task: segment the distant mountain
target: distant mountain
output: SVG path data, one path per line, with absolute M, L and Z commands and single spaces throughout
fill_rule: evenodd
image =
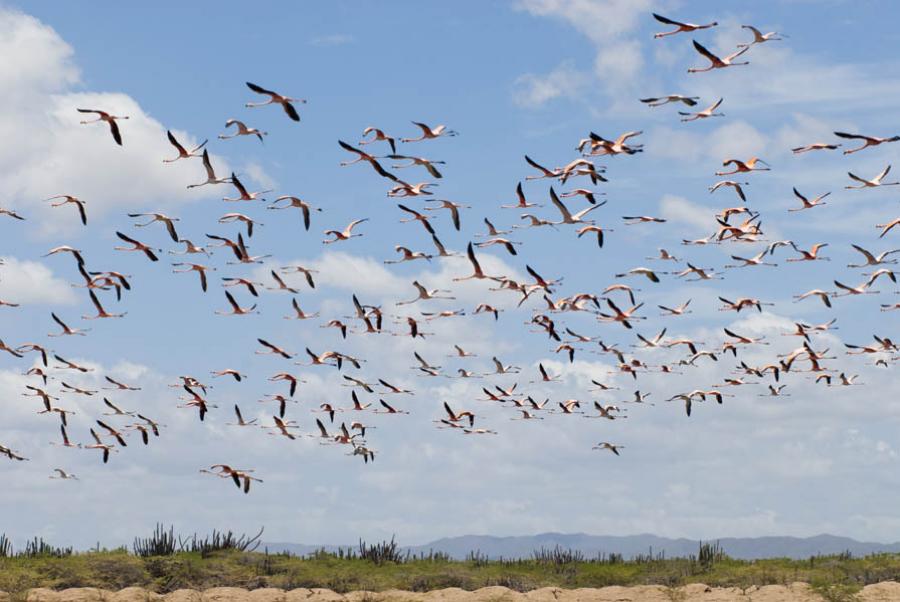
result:
M 481 535 L 468 535 L 441 539 L 422 545 L 403 547 L 414 554 L 427 554 L 431 551 L 445 553 L 456 559 L 463 559 L 471 552 L 476 551 L 491 558 L 529 558 L 536 549 L 557 547 L 580 552 L 589 558 L 602 554 L 618 553 L 629 559 L 637 554 L 664 553 L 666 557 L 682 557 L 697 553 L 700 542 L 696 540 L 664 538 L 648 534 L 628 536 L 598 536 L 583 534 L 544 533 L 539 535 L 500 537 Z M 754 538 L 722 538 L 717 540 L 722 549 L 731 557 L 741 559 L 754 559 L 784 557 L 800 559 L 816 555 L 838 554 L 847 551 L 857 556 L 881 552 L 900 553 L 900 543 L 861 542 L 850 538 L 824 534 L 806 538 L 773 536 Z M 271 553 L 284 551 L 299 555 L 306 555 L 320 549 L 334 551 L 340 548 L 357 547 L 329 545 L 322 546 L 286 543 L 264 543 L 260 549 L 267 548 Z

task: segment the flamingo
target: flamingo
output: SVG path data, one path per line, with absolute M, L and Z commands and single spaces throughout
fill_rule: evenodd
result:
M 207 469 L 203 469 L 199 472 L 213 475 L 222 478 L 230 478 L 241 491 L 242 489 L 245 494 L 249 493 L 252 482 L 264 482 L 260 479 L 252 476 L 253 470 L 244 470 L 236 469 L 224 464 L 216 464 Z
M 361 146 L 373 143 L 379 141 L 385 141 L 389 143 L 392 153 L 396 153 L 395 138 L 386 134 L 382 129 L 369 126 L 365 128 L 362 134 L 363 139 L 358 144 Z M 364 138 L 370 134 L 374 134 L 372 138 L 368 139 Z
M 81 113 L 91 114 L 92 113 L 98 115 L 97 119 L 86 121 L 81 121 L 80 124 L 87 124 L 99 122 L 108 122 L 112 136 L 115 141 L 119 146 L 123 146 L 122 137 L 118 125 L 116 121 L 121 119 L 124 120 L 131 118 L 128 116 L 116 116 L 101 110 L 91 109 L 84 109 L 78 108 L 77 111 Z
M 586 224 L 590 225 L 594 222 L 582 219 L 590 212 L 604 205 L 605 203 L 591 205 L 573 215 L 562 202 L 556 193 L 552 185 L 550 188 L 550 199 L 553 204 L 561 214 L 563 220 L 558 224 Z
M 51 318 L 62 328 L 62 332 L 55 334 L 48 334 L 49 337 L 56 337 L 76 335 L 81 336 L 86 336 L 86 333 L 91 329 L 83 329 L 71 328 L 58 317 L 55 313 L 51 312 Z
M 386 171 L 377 160 L 377 158 L 340 140 L 338 140 L 339 146 L 349 152 L 356 154 L 357 158 L 352 161 L 342 162 L 339 164 L 342 166 L 348 166 L 363 161 L 368 162 L 376 172 L 383 177 L 399 183 L 399 179 L 394 175 Z
M 711 63 L 707 68 L 689 68 L 687 73 L 694 73 L 710 71 L 716 69 L 737 66 L 749 65 L 749 61 L 735 63 L 734 60 L 746 52 L 750 46 L 746 46 L 735 52 L 723 58 L 721 58 L 711 52 L 695 40 L 693 40 L 693 47 Z
M 410 184 L 405 182 L 399 181 L 399 184 L 388 191 L 386 196 L 404 198 L 425 195 L 431 195 L 434 194 L 426 189 L 433 186 L 437 186 L 437 184 L 429 182 L 422 182 L 415 184 Z
M 889 137 L 877 137 L 858 134 L 853 134 L 835 131 L 833 134 L 841 138 L 853 140 L 862 140 L 863 142 L 862 146 L 842 151 L 844 155 L 852 154 L 860 151 L 872 146 L 877 146 L 884 143 L 900 141 L 900 135 L 897 135 Z
M 742 28 L 751 31 L 754 37 L 753 41 L 748 44 L 738 44 L 738 47 L 748 47 L 757 44 L 761 44 L 770 41 L 780 41 L 784 39 L 785 35 L 774 31 L 768 32 L 764 34 L 756 27 L 749 25 L 741 25 Z
M 642 131 L 630 131 L 622 134 L 614 140 L 608 140 L 592 132 L 589 134 L 589 140 L 591 147 L 591 152 L 584 156 L 601 156 L 623 154 L 633 155 L 639 152 L 643 152 L 642 145 L 629 145 L 625 143 L 628 139 L 642 134 Z M 564 171 L 569 171 L 565 167 Z M 580 143 L 579 147 L 584 146 Z
M 724 113 L 718 112 L 720 113 L 715 112 L 722 103 L 724 98 L 719 98 L 716 102 L 701 111 L 692 113 L 688 112 L 678 111 L 679 115 L 685 116 L 680 120 L 683 122 L 688 122 L 718 116 L 724 116 Z
M 235 125 L 237 129 L 235 133 L 231 134 L 222 134 L 218 135 L 218 138 L 224 140 L 234 138 L 240 136 L 253 135 L 257 136 L 260 142 L 264 142 L 263 137 L 269 134 L 256 128 L 248 128 L 242 121 L 231 118 L 226 121 L 225 127 L 228 128 Z
M 395 160 L 408 161 L 405 163 L 391 165 L 393 169 L 401 169 L 416 166 L 421 166 L 425 168 L 432 177 L 439 179 L 443 177 L 441 173 L 435 166 L 437 164 L 445 164 L 445 161 L 431 160 L 425 158 L 419 157 L 396 154 L 391 154 L 386 157 Z
M 168 253 L 175 255 L 202 254 L 209 258 L 210 254 L 205 247 L 196 246 L 191 240 L 185 239 L 180 239 L 178 242 L 185 245 L 185 250 L 180 252 L 170 250 Z
M 891 166 L 889 163 L 879 174 L 870 180 L 863 179 L 848 171 L 848 176 L 852 179 L 860 183 L 860 185 L 854 186 L 845 186 L 845 189 L 858 189 L 871 188 L 883 186 L 887 186 L 900 185 L 900 181 L 894 182 L 883 182 L 883 180 L 891 170 Z
M 824 260 L 822 261 L 830 261 L 830 258 L 818 256 L 818 252 L 823 248 L 830 245 L 827 243 L 818 243 L 813 245 L 809 251 L 798 248 L 795 243 L 791 242 L 790 244 L 795 251 L 800 254 L 800 258 L 790 258 L 785 261 L 789 262 L 808 261 Z
M 595 446 L 591 449 L 608 450 L 618 456 L 620 455 L 618 449 L 624 449 L 625 446 L 611 443 L 607 442 L 600 442 Z
M 729 159 L 723 162 L 723 166 L 734 165 L 733 171 L 723 172 L 716 172 L 715 175 L 720 176 L 724 176 L 739 173 L 743 173 L 755 171 L 768 171 L 772 168 L 764 161 L 756 157 L 753 157 L 746 161 L 742 161 L 737 159 Z M 765 167 L 755 167 L 758 163 L 767 166 Z
M 330 244 L 341 241 L 345 241 L 355 237 L 361 237 L 362 233 L 352 233 L 353 229 L 359 224 L 368 221 L 369 218 L 362 218 L 364 219 L 353 220 L 343 231 L 331 230 L 326 230 L 323 234 L 333 236 L 333 239 L 327 239 L 323 241 L 323 244 Z
M 688 299 L 687 301 L 675 307 L 670 307 L 659 305 L 657 307 L 665 312 L 662 316 L 679 316 L 687 314 L 692 312 L 691 310 L 687 310 L 688 305 L 691 303 L 691 299 Z
M 841 146 L 840 144 L 834 144 L 819 142 L 791 148 L 792 153 L 797 154 L 801 154 L 818 150 L 835 150 Z
M 235 198 L 225 197 L 221 200 L 230 202 L 245 201 L 252 201 L 258 199 L 260 194 L 265 194 L 273 191 L 269 190 L 258 191 L 250 193 L 233 172 L 232 173 L 228 181 L 237 189 L 239 196 Z M 265 200 L 263 197 L 261 200 Z
M 455 131 L 447 129 L 446 125 L 439 125 L 433 128 L 430 127 L 424 123 L 412 121 L 422 132 L 421 136 L 417 138 L 400 138 L 401 142 L 407 143 L 420 141 L 428 139 L 433 139 L 444 136 L 448 136 L 450 137 L 458 135 Z
M 51 445 L 58 445 L 61 447 L 67 447 L 72 448 L 81 449 L 81 443 L 73 443 L 69 440 L 69 436 L 66 430 L 66 426 L 63 424 L 59 424 L 59 431 L 62 435 L 62 443 L 51 442 Z
M 4 208 L 0 206 L 0 215 L 5 215 L 14 219 L 22 221 L 25 221 L 25 218 L 20 215 L 14 210 Z
M 883 229 L 879 237 L 882 238 L 894 228 L 900 225 L 900 217 L 884 224 L 879 224 L 875 227 Z
M 292 103 L 297 102 L 303 104 L 307 102 L 305 99 L 293 98 L 287 97 L 272 91 L 268 90 L 250 82 L 245 82 L 249 89 L 261 95 L 266 95 L 270 97 L 268 101 L 253 103 L 249 102 L 245 104 L 245 107 L 251 108 L 275 104 L 280 104 L 290 119 L 299 122 L 300 117 Z
M 142 224 L 135 224 L 135 227 L 146 227 L 155 222 L 159 222 L 164 224 L 171 239 L 176 243 L 180 242 L 176 229 L 175 230 L 174 222 L 179 221 L 179 218 L 173 218 L 161 213 L 128 213 L 128 216 L 132 218 L 145 217 L 151 217 L 150 221 Z
M 803 195 L 794 187 L 793 190 L 794 195 L 801 201 L 802 206 L 799 208 L 788 209 L 789 212 L 795 212 L 813 208 L 817 206 L 825 205 L 826 203 L 821 201 L 832 193 L 828 192 L 819 195 L 811 200 Z
M 723 187 L 730 187 L 734 189 L 741 201 L 746 202 L 746 197 L 742 187 L 743 186 L 749 185 L 749 182 L 738 182 L 731 180 L 722 180 L 709 187 L 709 192 L 712 193 Z
M 308 231 L 311 223 L 311 210 L 322 212 L 321 208 L 314 207 L 308 203 L 297 197 L 288 195 L 284 195 L 276 198 L 271 205 L 266 209 L 279 210 L 292 208 L 297 208 L 301 209 L 305 229 Z M 287 205 L 278 205 L 278 203 L 285 200 L 289 201 Z
M 306 319 L 311 319 L 316 317 L 320 314 L 317 312 L 310 314 L 303 311 L 300 306 L 296 298 L 292 298 L 292 306 L 294 310 L 295 314 L 290 316 L 284 316 L 284 319 L 297 319 L 301 320 Z
M 577 237 L 580 238 L 585 234 L 594 233 L 596 234 L 598 247 L 602 248 L 604 241 L 604 232 L 612 232 L 612 229 L 605 229 L 599 226 L 592 224 L 587 224 L 579 229 L 577 232 Z
M 202 156 L 202 160 L 207 176 L 207 180 L 197 184 L 191 184 L 186 187 L 189 189 L 204 186 L 204 185 L 230 183 L 231 182 L 231 178 L 218 178 L 215 173 L 210 161 L 208 150 L 204 149 Z
M 207 144 L 208 140 L 206 140 L 189 151 L 175 138 L 171 131 L 167 130 L 167 138 L 170 143 L 178 152 L 178 156 L 172 159 L 163 159 L 163 163 L 172 163 L 182 159 L 194 157 L 201 157 L 201 155 L 196 153 Z
M 225 296 L 232 308 L 231 312 L 221 311 L 217 310 L 215 313 L 219 315 L 245 315 L 253 313 L 260 313 L 255 311 L 257 305 L 255 304 L 247 308 L 241 307 L 236 301 L 229 291 L 225 291 Z
M 86 208 L 85 207 L 86 203 L 77 197 L 70 195 L 55 195 L 44 200 L 49 201 L 57 199 L 64 199 L 63 201 L 56 203 L 51 203 L 51 207 L 57 207 L 69 204 L 73 204 L 77 207 L 82 224 L 86 226 L 87 222 Z
M 143 252 L 148 259 L 153 262 L 158 261 L 158 257 L 155 255 L 154 250 L 161 253 L 161 249 L 153 249 L 146 245 L 120 232 L 116 231 L 116 234 L 118 238 L 132 245 L 132 248 L 124 247 L 114 247 L 115 250 L 134 252 Z
M 810 297 L 817 297 L 827 306 L 825 307 L 831 308 L 832 306 L 830 299 L 830 293 L 827 292 L 820 289 L 814 289 L 802 294 L 794 296 L 795 303 L 803 300 Z
M 173 267 L 184 267 L 184 269 L 177 269 L 173 270 L 173 273 L 187 273 L 193 271 L 197 272 L 199 276 L 202 291 L 207 292 L 208 283 L 206 273 L 207 270 L 216 270 L 216 268 L 194 263 L 177 262 L 179 263 L 172 263 Z
M 679 102 L 691 107 L 696 106 L 699 97 L 690 97 L 678 94 L 665 95 L 667 96 L 657 97 L 641 98 L 639 101 L 646 104 L 650 107 L 656 107 L 675 102 Z
M 422 252 L 415 252 L 408 248 L 401 245 L 395 245 L 395 251 L 401 254 L 401 258 L 396 260 L 384 260 L 384 264 L 393 264 L 420 259 L 425 259 L 429 261 L 431 260 L 432 256 Z
M 81 446 L 84 449 L 97 449 L 102 451 L 102 458 L 104 464 L 108 463 L 111 451 L 115 451 L 113 445 L 104 444 L 97 433 L 91 427 L 90 432 L 95 442 L 95 443 Z
M 664 24 L 675 26 L 675 30 L 654 34 L 654 39 L 659 39 L 664 37 L 674 35 L 683 32 L 691 32 L 714 27 L 719 24 L 715 21 L 705 24 L 696 24 L 677 21 L 660 15 L 656 13 L 652 13 L 653 18 Z
M 446 209 L 450 211 L 453 225 L 456 230 L 459 231 L 461 227 L 460 215 L 459 210 L 465 208 L 470 210 L 471 206 L 465 205 L 447 200 L 426 199 L 425 203 L 440 203 L 440 207 L 426 207 L 425 211 L 436 211 L 442 209 Z
M 892 254 L 900 253 L 900 249 L 897 249 L 885 251 L 876 256 L 867 250 L 855 244 L 851 244 L 852 248 L 862 254 L 865 258 L 866 262 L 861 264 L 848 264 L 847 268 L 860 268 L 870 266 L 874 266 L 886 264 L 898 264 L 898 259 L 889 260 L 885 259 Z
M 120 318 L 125 316 L 127 312 L 119 313 L 108 313 L 102 306 L 99 300 L 93 291 L 89 291 L 89 295 L 92 303 L 97 310 L 98 314 L 95 316 L 82 316 L 82 319 L 88 320 L 108 318 Z

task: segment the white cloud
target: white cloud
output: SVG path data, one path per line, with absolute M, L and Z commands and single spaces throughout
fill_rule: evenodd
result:
M 379 261 L 370 257 L 364 257 L 341 251 L 325 251 L 317 258 L 310 260 L 302 259 L 294 261 L 271 261 L 271 266 L 257 271 L 260 279 L 268 279 L 268 270 L 275 266 L 299 265 L 317 271 L 313 276 L 316 284 L 353 292 L 363 295 L 371 295 L 388 296 L 402 291 L 405 285 L 403 280 L 395 276 Z M 301 274 L 285 274 L 285 281 L 292 285 L 305 286 L 305 277 Z
M 43 234 L 80 228 L 70 211 L 52 209 L 40 200 L 55 194 L 73 194 L 86 202 L 89 221 L 112 211 L 142 208 L 162 208 L 218 195 L 211 187 L 188 191 L 186 185 L 202 181 L 205 174 L 198 159 L 165 164 L 161 161 L 175 155 L 166 138 L 166 126 L 151 116 L 129 95 L 113 92 L 85 92 L 73 90 L 80 82 L 71 47 L 62 40 L 54 30 L 31 17 L 14 11 L 2 10 L 0 14 L 0 50 L 7 56 L 28 56 L 28 61 L 7 61 L 0 69 L 0 86 L 10 91 L 0 123 L 0 136 L 17 142 L 0 147 L 0 185 L 25 213 L 37 213 Z M 76 108 L 100 109 L 130 118 L 119 122 L 124 146 L 115 145 L 106 123 L 80 125 L 79 121 L 94 118 L 77 113 Z M 173 128 L 173 132 L 184 146 L 198 143 L 194 136 Z M 212 155 L 213 165 L 225 175 L 230 168 L 221 157 Z
M 487 286 L 496 285 L 494 281 L 481 282 L 474 280 L 456 282 L 452 279 L 469 275 L 471 266 L 465 257 L 435 258 L 429 263 L 420 262 L 420 270 L 406 277 L 401 277 L 386 267 L 382 260 L 341 251 L 326 251 L 314 259 L 273 260 L 255 271 L 257 279 L 269 280 L 268 271 L 276 267 L 298 265 L 317 271 L 313 276 L 316 284 L 350 292 L 384 301 L 395 302 L 416 293 L 410 284 L 416 279 L 428 288 L 452 289 L 455 299 L 442 305 L 474 304 L 485 300 Z M 484 272 L 492 276 L 505 276 L 522 282 L 525 278 L 522 274 L 499 257 L 490 253 L 478 252 L 477 256 Z M 285 274 L 284 279 L 291 286 L 305 287 L 305 276 L 301 274 Z M 501 308 L 507 305 L 501 301 L 514 305 L 518 298 L 510 295 L 498 302 L 492 298 L 492 303 Z
M 530 73 L 519 76 L 514 83 L 513 99 L 516 104 L 526 107 L 539 107 L 556 98 L 578 98 L 589 83 L 589 78 L 587 74 L 576 69 L 568 61 L 561 64 L 546 74 L 540 75 Z
M 833 137 L 832 132 L 836 129 L 847 126 L 830 120 L 825 120 L 806 113 L 797 112 L 791 115 L 791 121 L 780 126 L 774 136 L 776 146 L 784 151 L 816 142 L 830 141 Z
M 23 52 L 27 52 L 28 60 L 6 60 L 0 67 L 0 83 L 6 91 L 7 103 L 12 102 L 19 103 L 30 100 L 28 95 L 33 91 L 51 93 L 77 83 L 79 79 L 79 72 L 72 61 L 73 49 L 60 38 L 53 29 L 33 17 L 11 10 L 0 10 L 0 52 L 4 56 L 11 57 Z
M 714 211 L 709 208 L 693 203 L 682 197 L 674 195 L 666 194 L 660 199 L 660 215 L 664 218 L 672 222 L 686 224 L 704 230 L 711 230 L 715 225 L 715 221 L 713 215 Z
M 596 49 L 593 69 L 595 80 L 605 84 L 599 89 L 605 90 L 611 95 L 621 95 L 624 87 L 630 89 L 638 78 L 644 63 L 642 43 L 636 38 L 626 38 L 657 3 L 656 0 L 518 0 L 516 7 L 534 16 L 555 18 L 564 22 L 589 39 Z M 575 96 L 573 89 L 579 90 L 588 86 L 587 74 L 574 67 L 564 64 L 543 77 L 532 74 L 522 75 L 517 82 L 520 87 L 524 84 L 531 93 L 524 96 L 531 102 L 523 102 L 518 99 L 522 89 L 515 91 L 517 102 L 524 106 L 537 106 L 553 98 Z
M 0 298 L 8 302 L 27 304 L 43 304 L 50 305 L 75 303 L 76 297 L 71 286 L 65 281 L 54 275 L 51 269 L 39 262 L 18 259 L 13 257 L 3 257 L 0 266 Z
M 628 82 L 640 71 L 644 64 L 642 53 L 641 43 L 635 39 L 628 39 L 614 45 L 602 47 L 598 50 L 594 63 L 594 69 L 596 77 L 601 80 L 614 82 Z
M 708 156 L 719 161 L 723 161 L 732 158 L 746 160 L 753 156 L 762 156 L 766 147 L 767 139 L 760 131 L 745 121 L 739 120 L 735 121 L 729 121 L 712 132 L 705 143 L 706 152 Z
M 766 135 L 756 128 L 743 120 L 729 120 L 725 117 L 722 124 L 711 131 L 698 131 L 694 124 L 685 124 L 677 128 L 662 127 L 652 130 L 647 138 L 647 152 L 665 158 L 673 159 L 685 163 L 692 163 L 700 159 L 708 159 L 717 169 L 722 161 L 731 158 L 746 160 L 753 156 L 763 157 L 769 149 L 769 141 Z
M 766 107 L 787 107 L 801 105 L 829 112 L 855 110 L 859 111 L 876 109 L 887 110 L 892 106 L 890 100 L 900 92 L 900 86 L 894 78 L 884 78 L 884 73 L 896 71 L 895 65 L 888 62 L 859 63 L 822 61 L 815 55 L 800 53 L 781 41 L 754 46 L 747 55 L 750 66 L 726 69 L 716 77 L 694 79 L 692 89 L 705 97 L 713 98 L 723 96 L 736 108 L 758 110 Z
M 536 16 L 551 17 L 563 20 L 596 44 L 611 43 L 610 39 L 631 31 L 636 27 L 638 20 L 645 17 L 656 3 L 652 0 L 519 0 L 517 7 Z
M 259 163 L 252 161 L 245 164 L 243 168 L 243 172 L 265 189 L 272 190 L 277 187 L 277 181 L 269 175 Z

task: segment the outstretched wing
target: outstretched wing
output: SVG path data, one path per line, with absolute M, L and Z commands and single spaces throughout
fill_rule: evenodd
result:
M 652 13 L 652 16 L 658 21 L 665 24 L 676 26 L 682 26 L 686 24 L 676 21 L 660 15 L 656 13 Z
M 693 40 L 693 45 L 696 50 L 712 62 L 715 63 L 722 62 L 719 58 L 702 45 L 695 40 Z
M 275 93 L 250 82 L 245 82 L 248 88 L 257 93 L 262 94 L 271 95 L 275 95 Z
M 282 106 L 287 115 L 294 121 L 300 121 L 300 117 L 298 113 L 292 103 L 286 101 L 282 103 Z
M 171 132 L 171 131 L 167 130 L 167 137 L 170 143 L 179 151 L 179 155 L 183 154 L 187 154 L 186 150 L 177 140 Z
M 118 145 L 122 146 L 122 139 L 120 131 L 118 126 L 115 120 L 110 120 L 109 122 L 112 135 L 114 139 Z
M 849 139 L 865 139 L 868 137 L 861 135 L 848 133 L 844 132 L 834 131 L 834 135 L 842 138 Z

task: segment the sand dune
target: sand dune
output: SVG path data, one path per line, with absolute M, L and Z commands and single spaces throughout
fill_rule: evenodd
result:
M 77 588 L 58 591 L 46 589 L 34 589 L 27 592 L 24 602 L 583 602 L 819 602 L 824 599 L 818 595 L 806 583 L 795 583 L 788 586 L 772 585 L 741 590 L 737 588 L 711 588 L 701 584 L 693 584 L 680 588 L 666 588 L 661 586 L 611 587 L 595 589 L 575 589 L 543 588 L 524 593 L 517 592 L 503 587 L 487 587 L 471 592 L 455 588 L 442 589 L 424 593 L 395 590 L 380 592 L 359 591 L 342 595 L 326 589 L 296 589 L 288 591 L 271 588 L 251 590 L 236 588 L 215 588 L 204 591 L 180 590 L 164 595 L 157 594 L 138 587 L 128 588 L 115 592 L 90 588 Z M 855 598 L 861 602 L 895 602 L 900 599 L 900 582 L 883 582 L 865 587 Z M 10 597 L 0 591 L 0 602 L 10 602 Z

